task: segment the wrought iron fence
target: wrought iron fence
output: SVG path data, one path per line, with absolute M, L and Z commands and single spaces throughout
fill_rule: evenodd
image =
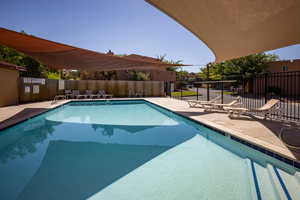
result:
M 295 71 L 291 72 L 280 72 L 260 74 L 253 77 L 254 78 L 243 80 L 243 89 L 239 92 L 242 97 L 242 101 L 244 106 L 249 109 L 258 108 L 264 105 L 268 100 L 273 99 L 279 99 L 280 101 L 279 105 L 280 109 L 276 112 L 271 115 L 274 118 L 289 120 L 300 121 L 300 71 Z
M 177 82 L 174 84 L 175 92 L 173 91 L 168 93 L 172 97 L 184 100 L 192 99 L 197 100 L 209 100 L 219 95 L 223 95 L 219 103 L 230 103 L 238 94 L 241 98 L 242 106 L 251 110 L 261 107 L 270 99 L 280 99 L 279 107 L 281 108 L 270 116 L 275 119 L 279 119 L 296 121 L 300 121 L 300 71 L 292 71 L 290 72 L 280 72 L 259 74 L 247 79 L 240 77 L 236 77 L 236 80 L 224 81 L 213 81 L 191 82 Z M 186 92 L 191 91 L 193 92 Z

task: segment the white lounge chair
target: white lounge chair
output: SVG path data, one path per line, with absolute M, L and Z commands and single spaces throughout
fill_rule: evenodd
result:
M 129 89 L 128 92 L 128 97 L 134 97 L 134 91 Z
M 99 98 L 103 97 L 104 98 L 111 98 L 114 96 L 111 94 L 105 94 L 107 93 L 103 90 L 99 90 L 97 96 Z
M 240 97 L 235 98 L 232 102 L 231 100 L 231 102 L 226 104 L 212 103 L 203 104 L 203 106 L 205 110 L 205 111 L 218 110 L 224 110 L 224 107 L 231 107 L 236 106 L 240 104 L 241 104 L 240 99 Z
M 190 100 L 186 101 L 188 102 L 189 106 L 194 108 L 196 107 L 200 107 L 200 108 L 204 106 L 205 105 L 213 103 L 216 103 L 221 97 L 222 96 L 218 96 L 209 101 L 192 100 Z
M 86 90 L 86 96 L 92 99 L 95 97 L 98 98 L 98 94 L 92 94 L 94 93 L 90 90 Z
M 70 90 L 64 90 L 64 94 L 67 100 L 68 99 L 72 97 L 72 91 Z
M 72 93 L 72 97 L 77 99 L 82 98 L 86 98 L 87 96 L 88 95 L 84 95 L 80 94 L 80 91 L 78 90 L 73 90 Z
M 256 109 L 250 109 L 239 107 L 224 107 L 224 110 L 228 111 L 230 117 L 234 116 L 236 114 L 239 118 L 241 114 L 250 114 L 254 112 L 261 113 L 264 115 L 264 119 L 268 118 L 272 113 L 279 111 L 279 105 L 280 100 L 276 99 L 272 99 L 268 101 L 266 101 L 268 102 L 261 107 Z
M 143 91 L 139 91 L 135 93 L 135 97 L 141 97 L 146 96 L 146 93 L 145 95 Z

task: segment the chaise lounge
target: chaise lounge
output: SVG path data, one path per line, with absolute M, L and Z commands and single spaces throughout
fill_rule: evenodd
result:
M 240 97 L 235 98 L 232 102 L 231 100 L 231 102 L 226 104 L 212 103 L 203 104 L 203 106 L 205 110 L 205 111 L 220 110 L 224 110 L 224 107 L 231 107 L 236 106 L 240 104 L 241 104 Z
M 111 98 L 114 96 L 111 94 L 105 94 L 107 93 L 103 90 L 99 90 L 97 96 L 99 98 Z
M 190 107 L 193 108 L 197 108 L 195 107 L 201 108 L 205 106 L 203 105 L 213 104 L 211 103 L 216 103 L 221 97 L 222 96 L 218 96 L 209 101 L 192 100 L 189 100 L 187 101 Z
M 280 100 L 276 99 L 272 99 L 268 101 L 266 101 L 268 102 L 261 107 L 257 109 L 251 109 L 251 110 L 246 108 L 238 107 L 224 107 L 224 110 L 228 111 L 229 115 L 229 117 L 234 117 L 232 116 L 237 115 L 239 118 L 241 114 L 248 114 L 252 115 L 253 112 L 261 113 L 264 115 L 264 119 L 268 118 L 272 113 L 279 111 L 279 105 Z
M 97 94 L 93 94 L 92 90 L 86 90 L 86 96 L 92 99 L 95 97 L 98 98 L 99 95 Z
M 76 98 L 77 99 L 82 98 L 86 98 L 87 96 L 88 95 L 84 95 L 80 94 L 80 91 L 78 90 L 73 90 L 72 93 L 72 98 Z

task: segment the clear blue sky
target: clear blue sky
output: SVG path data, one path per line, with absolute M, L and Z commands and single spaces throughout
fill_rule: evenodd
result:
M 0 15 L 0 26 L 12 30 L 19 31 L 23 30 L 28 33 L 40 37 L 55 41 L 101 52 L 106 52 L 110 49 L 117 54 L 130 54 L 132 53 L 155 57 L 159 55 L 167 54 L 167 59 L 178 60 L 182 60 L 187 64 L 204 64 L 214 61 L 214 56 L 210 50 L 199 40 L 191 33 L 166 15 L 142 0 L 36 0 L 1 0 Z M 300 58 L 300 45 L 296 45 L 271 52 L 280 55 L 280 59 L 291 59 Z M 187 67 L 187 71 L 199 71 L 199 66 L 194 67 Z

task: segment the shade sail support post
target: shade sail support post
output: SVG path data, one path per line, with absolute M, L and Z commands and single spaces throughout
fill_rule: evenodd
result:
M 264 94 L 265 103 L 267 103 L 268 97 L 268 75 L 266 72 L 264 75 L 264 84 L 265 88 L 263 89 L 265 89 Z
M 221 71 L 221 104 L 223 104 L 224 100 L 224 81 L 223 83 L 224 80 L 223 79 L 224 69 L 222 64 Z
M 209 89 L 210 85 L 211 84 L 207 83 L 207 101 L 211 100 L 210 99 L 209 95 L 210 97 L 210 87 Z M 210 63 L 208 63 L 207 66 L 207 81 L 209 81 L 209 71 Z

